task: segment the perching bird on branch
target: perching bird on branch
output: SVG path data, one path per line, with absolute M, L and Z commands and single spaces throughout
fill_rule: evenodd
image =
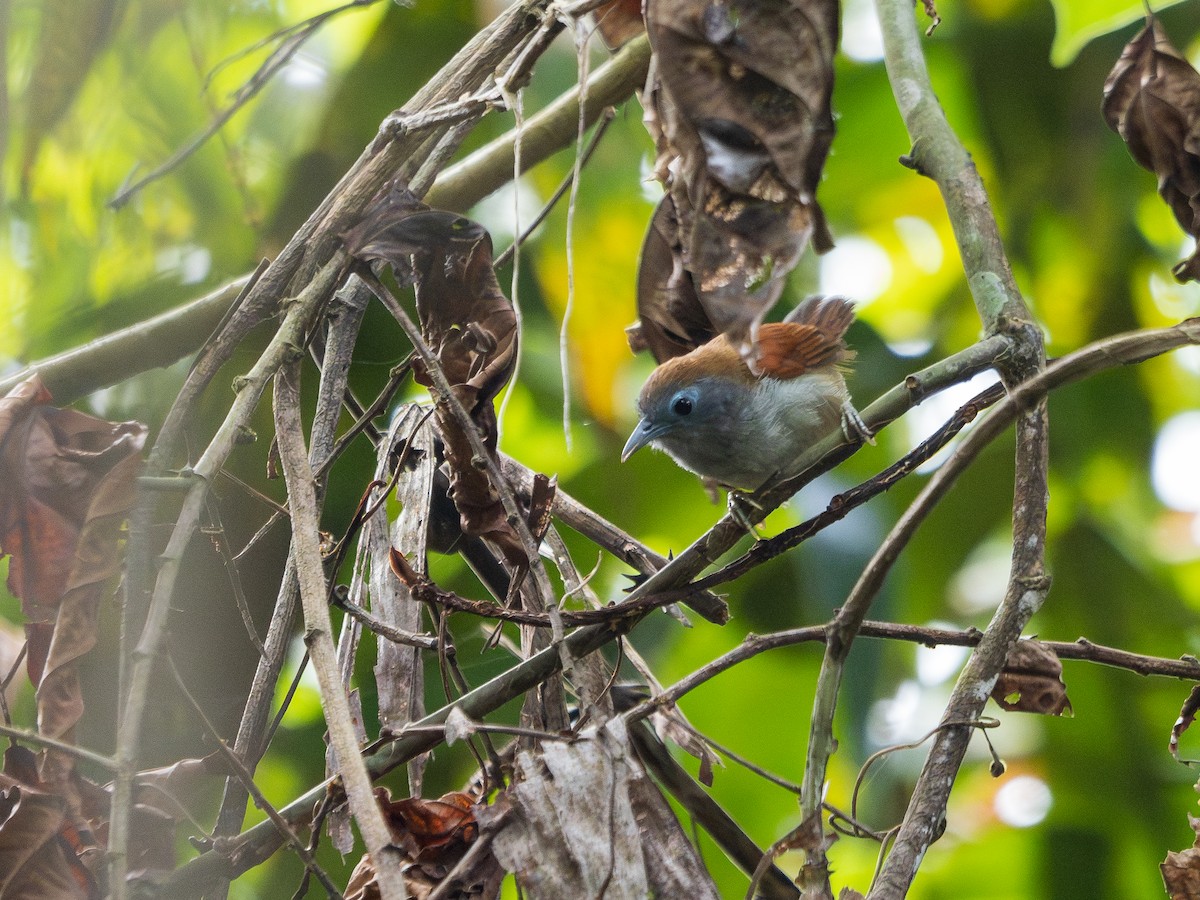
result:
M 757 374 L 723 335 L 686 354 L 668 360 L 655 369 L 642 389 L 637 404 L 641 418 L 622 451 L 622 462 L 646 444 L 665 452 L 683 468 L 725 487 L 754 490 L 773 477 L 796 475 L 793 467 L 806 449 L 841 427 L 848 440 L 874 441 L 851 403 L 843 372 L 855 354 L 845 346 L 844 336 L 854 317 L 852 303 L 841 297 L 810 297 L 781 322 L 760 325 L 756 338 Z

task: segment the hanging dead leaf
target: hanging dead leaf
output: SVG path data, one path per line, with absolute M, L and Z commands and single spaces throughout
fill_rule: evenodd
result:
M 631 348 L 635 353 L 647 348 L 659 363 L 673 357 L 683 355 L 712 339 L 717 333 L 700 303 L 691 275 L 684 266 L 674 202 L 670 195 L 665 195 L 656 209 L 642 248 L 637 280 L 637 299 L 639 323 L 627 330 Z
M 457 214 L 425 207 L 400 183 L 391 186 L 369 206 L 361 223 L 343 236 L 349 252 L 362 261 L 383 260 L 392 267 L 399 281 L 416 280 L 416 303 L 423 339 L 437 358 L 455 394 L 478 427 L 489 452 L 495 453 L 497 430 L 493 400 L 510 377 L 516 364 L 518 335 L 515 311 L 494 277 L 491 237 L 482 226 Z M 451 492 L 466 534 L 484 537 L 493 542 L 513 568 L 527 564 L 525 553 L 486 471 L 478 465 L 469 438 L 448 407 L 439 402 L 436 419 L 451 474 Z M 432 389 L 432 380 L 420 365 L 413 364 L 416 380 Z
M 139 453 L 146 438 L 146 427 L 136 422 L 111 423 L 71 410 L 51 407 L 52 398 L 36 375 L 16 387 L 0 404 L 0 551 L 11 556 L 8 589 L 21 600 L 29 642 L 27 670 L 37 690 L 39 732 L 70 743 L 75 725 L 84 711 L 76 664 L 95 644 L 98 604 L 105 586 L 118 573 L 120 529 L 135 501 L 134 481 L 141 464 Z M 72 757 L 47 751 L 42 764 L 41 779 L 65 791 L 69 788 Z
M 1157 19 L 1149 16 L 1147 24 L 1128 44 L 1106 80 L 1103 91 L 1102 111 L 1108 125 L 1123 138 L 1136 162 L 1158 176 L 1158 191 L 1185 232 L 1200 241 L 1200 75 L 1172 44 Z M 1173 268 L 1173 273 L 1180 282 L 1200 280 L 1200 247 Z
M 6 775 L 0 775 L 0 896 L 19 898 L 45 898 L 49 900 L 75 900 L 100 896 L 99 891 L 78 881 L 79 867 L 73 863 L 59 842 L 59 832 L 65 818 L 65 803 L 62 798 L 21 783 Z
M 753 0 L 647 0 L 647 28 L 654 51 L 654 69 L 644 96 L 646 125 L 657 145 L 656 175 L 666 184 L 669 199 L 659 206 L 644 248 L 639 279 L 640 332 L 632 335 L 633 347 L 648 346 L 659 360 L 688 351 L 700 330 L 723 332 L 752 363 L 756 327 L 780 296 L 785 282 L 811 238 L 821 253 L 833 245 L 815 195 L 834 132 L 831 102 L 839 11 L 836 0 L 786 0 L 767 4 Z M 703 315 L 692 311 L 697 299 Z
M 695 216 L 688 259 L 701 304 L 716 329 L 727 336 L 744 356 L 751 357 L 751 343 L 758 324 L 780 297 L 787 277 L 798 261 L 812 231 L 809 207 L 790 201 L 775 202 L 733 195 L 719 185 L 712 184 L 703 207 Z
M 1066 693 L 1066 688 L 1061 679 L 1062 665 L 1057 656 L 1043 643 L 1034 639 L 1022 639 L 1014 645 L 991 693 L 992 698 L 1005 710 L 1030 712 L 1058 716 L 1071 713 L 1071 705 Z
M 14 744 L 5 750 L 3 772 L 0 776 L 0 898 L 99 898 L 101 891 L 83 859 L 84 855 L 97 849 L 85 826 L 72 820 L 67 800 L 52 787 L 43 784 L 37 772 L 37 757 L 32 751 Z M 91 852 L 92 860 L 99 862 L 103 854 Z
M 763 3 L 758 0 L 711 0 L 703 4 L 687 0 L 651 0 L 647 4 L 647 26 L 657 59 L 658 73 L 673 111 L 659 110 L 668 139 L 682 158 L 701 154 L 705 173 L 732 192 L 778 202 L 788 196 L 804 204 L 815 203 L 815 192 L 834 131 L 830 104 L 838 29 L 838 3 L 827 0 Z M 696 207 L 702 200 L 699 183 L 689 183 L 689 193 Z
M 623 720 L 618 716 L 599 728 L 586 729 L 575 742 L 545 742 L 538 753 L 519 752 L 513 784 L 492 805 L 479 811 L 480 825 L 492 834 L 496 857 L 514 874 L 525 896 L 532 899 L 600 896 L 716 898 L 711 878 L 659 792 L 643 771 L 629 748 Z
M 1172 851 L 1168 853 L 1164 862 L 1160 864 L 1160 871 L 1170 900 L 1197 900 L 1200 896 L 1200 818 L 1188 815 L 1189 823 L 1197 836 L 1193 847 L 1178 852 Z

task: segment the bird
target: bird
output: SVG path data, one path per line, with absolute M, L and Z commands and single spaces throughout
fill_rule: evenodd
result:
M 750 364 L 724 334 L 682 355 L 666 360 L 652 372 L 637 398 L 639 420 L 622 451 L 622 462 L 647 445 L 666 453 L 681 467 L 700 476 L 708 487 L 716 485 L 738 491 L 755 491 L 772 479 L 797 474 L 795 467 L 806 449 L 840 428 L 848 441 L 873 442 L 873 435 L 851 403 L 844 372 L 856 354 L 845 345 L 844 336 L 854 318 L 853 303 L 842 297 L 814 297 L 806 299 L 782 322 L 761 324 L 753 341 L 755 353 Z

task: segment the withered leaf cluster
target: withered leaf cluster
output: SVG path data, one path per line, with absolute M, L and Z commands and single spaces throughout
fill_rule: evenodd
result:
M 349 253 L 363 261 L 386 261 L 401 283 L 415 282 L 416 305 L 423 339 L 435 355 L 454 392 L 481 433 L 489 453 L 496 451 L 497 429 L 493 400 L 511 376 L 517 360 L 518 335 L 515 311 L 495 280 L 491 237 L 481 225 L 454 213 L 432 209 L 419 201 L 403 185 L 395 184 L 369 206 L 361 223 L 343 236 Z M 527 556 L 483 467 L 478 465 L 468 436 L 446 402 L 438 402 L 435 417 L 450 472 L 451 492 L 465 533 L 489 539 L 513 566 L 524 566 Z M 413 369 L 417 380 L 435 391 L 432 379 L 418 360 Z
M 1043 643 L 1033 639 L 1017 641 L 1010 651 L 1005 664 L 991 693 L 992 698 L 1006 711 L 1019 711 L 1058 716 L 1071 713 L 1071 706 L 1062 678 L 1062 664 L 1054 652 Z
M 121 529 L 135 502 L 135 479 L 140 470 L 146 427 L 136 422 L 112 423 L 69 409 L 59 409 L 36 375 L 0 399 L 0 553 L 10 556 L 8 588 L 21 602 L 27 638 L 27 671 L 37 691 L 38 733 L 71 744 L 84 709 L 78 663 L 96 644 L 99 602 L 115 582 L 121 559 Z M 73 755 L 51 749 L 38 754 L 14 744 L 6 750 L 0 780 L 0 895 L 61 900 L 103 896 L 111 793 L 76 772 Z M 187 815 L 179 803 L 191 802 L 218 777 L 228 773 L 219 760 L 191 759 L 137 777 L 126 852 L 131 872 L 167 871 L 175 867 L 175 824 Z
M 405 883 L 409 896 L 421 900 L 439 888 L 448 900 L 497 897 L 505 872 L 491 852 L 478 854 L 473 863 L 455 871 L 453 884 L 442 884 L 479 837 L 479 826 L 476 820 L 477 803 L 471 795 L 461 792 L 451 792 L 438 799 L 407 798 L 393 800 L 385 788 L 376 788 L 376 797 L 384 813 L 396 845 L 409 863 L 405 868 Z M 345 894 L 347 900 L 376 900 L 381 896 L 374 867 L 365 855 L 351 875 Z
M 522 751 L 517 754 L 512 782 L 489 807 L 477 811 L 482 828 L 493 836 L 492 847 L 501 865 L 514 874 L 522 895 L 532 900 L 606 896 L 716 899 L 716 889 L 702 862 L 661 793 L 629 750 L 623 719 L 616 717 L 601 727 L 585 729 L 574 742 L 545 742 L 537 752 Z
M 657 146 L 656 173 L 669 191 L 655 213 L 644 248 L 638 285 L 640 328 L 630 335 L 634 350 L 649 348 L 659 361 L 686 352 L 716 333 L 724 333 L 747 353 L 758 323 L 778 299 L 787 276 L 811 239 L 820 252 L 833 246 L 815 195 L 834 131 L 831 104 L 839 10 L 836 0 L 647 0 L 646 22 L 655 57 L 645 96 L 646 122 Z
M 1172 44 L 1158 20 L 1150 16 L 1146 26 L 1128 43 L 1104 84 L 1102 110 L 1107 124 L 1123 138 L 1136 162 L 1158 176 L 1158 191 L 1185 232 L 1200 241 L 1200 75 Z M 1200 280 L 1200 245 L 1190 256 L 1173 267 L 1173 273 L 1180 282 Z
M 146 427 L 136 422 L 112 423 L 72 410 L 54 408 L 51 396 L 35 375 L 0 401 L 0 552 L 10 556 L 8 589 L 21 600 L 27 638 L 27 671 L 37 691 L 39 733 L 71 743 L 84 706 L 76 663 L 95 645 L 98 608 L 104 589 L 115 577 L 120 567 L 120 530 L 135 501 L 134 481 L 141 466 L 140 452 L 146 437 Z M 49 752 L 42 761 L 40 775 L 47 784 L 68 786 L 73 765 L 71 757 Z

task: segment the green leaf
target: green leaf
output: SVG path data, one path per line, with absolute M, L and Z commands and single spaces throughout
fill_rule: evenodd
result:
M 1071 63 L 1086 44 L 1095 38 L 1112 32 L 1144 17 L 1147 6 L 1140 0 L 1050 0 L 1055 12 L 1056 30 L 1051 52 L 1051 62 L 1058 67 L 1065 67 Z M 1152 9 L 1161 10 L 1173 5 L 1180 0 L 1167 0 L 1150 4 Z

